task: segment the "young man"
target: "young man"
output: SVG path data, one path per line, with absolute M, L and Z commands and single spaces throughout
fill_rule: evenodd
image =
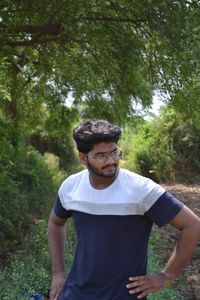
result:
M 82 171 L 67 178 L 60 187 L 57 200 L 49 218 L 49 229 L 48 233 L 53 275 L 51 290 L 51 300 L 124 300 L 145 299 L 149 293 L 158 291 L 169 285 L 181 271 L 191 256 L 194 248 L 200 237 L 200 219 L 188 208 L 157 184 L 151 180 L 124 169 L 119 168 L 120 151 L 117 146 L 121 133 L 119 127 L 102 120 L 89 120 L 80 124 L 80 126 L 74 129 L 73 136 L 78 149 L 81 162 L 86 166 L 86 170 Z M 162 226 L 169 223 L 180 231 L 180 235 L 174 250 L 165 267 L 158 274 L 146 275 L 147 253 L 148 241 L 153 223 Z M 77 234 L 77 246 L 73 266 L 67 278 L 64 267 L 65 223 L 69 216 L 73 218 Z

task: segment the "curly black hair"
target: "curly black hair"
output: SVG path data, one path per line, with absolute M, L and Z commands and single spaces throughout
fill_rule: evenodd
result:
M 74 128 L 73 133 L 73 137 L 76 143 L 78 151 L 83 153 L 85 154 L 92 150 L 95 144 L 98 144 L 102 142 L 113 142 L 117 143 L 121 136 L 121 129 L 116 125 L 112 124 L 105 120 L 94 120 L 90 119 L 81 123 L 78 127 Z

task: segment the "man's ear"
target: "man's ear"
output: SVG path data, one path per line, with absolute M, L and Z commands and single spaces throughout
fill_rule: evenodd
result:
M 79 157 L 82 164 L 87 166 L 87 158 L 86 154 L 79 152 Z

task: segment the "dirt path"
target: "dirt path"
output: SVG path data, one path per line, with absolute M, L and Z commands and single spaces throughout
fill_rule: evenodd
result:
M 194 252 L 189 264 L 184 268 L 183 274 L 184 280 L 180 285 L 177 281 L 177 289 L 179 289 L 181 294 L 185 300 L 200 300 L 200 242 L 199 242 Z M 196 213 L 200 218 L 200 185 L 192 185 L 175 184 L 171 185 L 163 185 L 166 189 L 179 199 Z M 155 229 L 162 238 L 164 236 L 166 240 L 166 244 L 165 248 L 163 252 L 163 259 L 166 261 L 170 254 L 172 250 L 179 232 L 173 230 L 169 224 L 160 229 L 159 230 Z

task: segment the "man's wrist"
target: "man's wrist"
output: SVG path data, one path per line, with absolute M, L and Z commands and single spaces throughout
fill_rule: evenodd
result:
M 165 286 L 166 286 L 170 285 L 175 277 L 170 274 L 164 270 L 163 270 L 159 273 L 161 277 L 164 281 L 165 282 Z

